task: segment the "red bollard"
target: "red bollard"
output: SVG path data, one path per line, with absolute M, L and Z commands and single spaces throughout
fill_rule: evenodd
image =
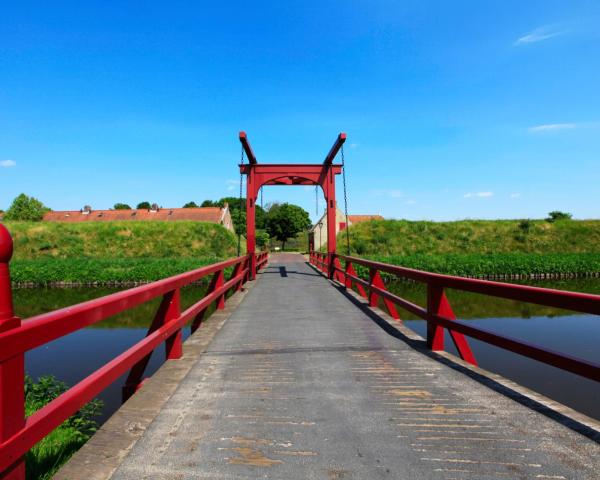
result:
M 24 377 L 24 354 L 21 353 L 0 363 L 0 443 L 4 442 L 24 428 L 25 424 Z M 14 316 L 9 264 L 13 251 L 13 242 L 10 234 L 4 225 L 0 224 L 0 333 L 21 326 L 21 320 Z M 0 480 L 25 480 L 25 465 L 24 458 L 15 459 L 11 467 L 0 473 Z

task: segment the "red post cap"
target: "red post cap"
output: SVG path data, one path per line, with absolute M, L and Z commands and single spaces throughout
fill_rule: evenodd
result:
M 13 251 L 13 241 L 11 236 L 8 230 L 4 225 L 0 223 L 0 263 L 8 263 L 12 257 Z

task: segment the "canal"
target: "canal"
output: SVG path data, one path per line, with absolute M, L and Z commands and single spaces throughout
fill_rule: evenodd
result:
M 494 331 L 592 361 L 598 362 L 600 339 L 600 317 L 582 314 L 452 290 L 448 290 L 447 295 L 457 318 Z M 53 375 L 69 385 L 73 385 L 143 338 L 159 303 L 157 299 L 153 301 L 52 342 L 26 354 L 26 370 L 34 379 L 44 375 Z M 483 343 L 472 339 L 468 340 L 481 367 L 502 375 L 594 418 L 600 419 L 600 384 Z M 46 312 L 118 291 L 107 288 L 71 288 L 67 289 L 18 289 L 14 291 L 15 312 L 24 319 Z M 600 279 L 540 281 L 531 284 L 538 286 L 600 294 Z M 98 397 L 105 403 L 100 423 L 106 420 L 120 405 L 123 376 Z M 411 283 L 395 283 L 387 286 L 391 291 L 420 305 L 425 305 L 426 292 L 422 285 Z M 182 289 L 182 309 L 194 303 L 205 293 L 206 284 Z M 400 315 L 408 327 L 425 337 L 425 322 L 400 309 Z M 153 354 L 147 370 L 148 377 L 159 368 L 164 358 L 164 348 Z M 446 350 L 456 353 L 450 337 L 446 334 Z M 189 327 L 184 332 L 184 340 L 189 334 Z

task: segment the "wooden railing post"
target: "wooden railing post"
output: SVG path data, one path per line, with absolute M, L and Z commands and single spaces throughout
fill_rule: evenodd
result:
M 5 441 L 25 427 L 24 370 L 24 354 L 20 353 L 0 363 L 0 443 Z M 13 243 L 9 231 L 0 223 L 0 333 L 14 328 L 18 328 L 21 324 L 21 320 L 14 315 L 13 309 L 12 294 L 9 264 L 13 251 Z M 15 458 L 13 464 L 6 470 L 0 473 L 0 480 L 25 480 L 25 463 L 23 458 Z
M 182 355 L 182 329 L 179 329 L 170 337 L 165 341 L 166 351 L 166 360 L 180 359 Z M 171 321 L 177 320 L 181 316 L 180 297 L 180 289 L 178 288 L 170 293 L 171 297 L 165 316 L 164 321 L 165 324 Z

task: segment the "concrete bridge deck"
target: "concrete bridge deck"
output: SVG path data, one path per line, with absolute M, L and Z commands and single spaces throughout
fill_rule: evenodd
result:
M 600 449 L 594 429 L 574 428 L 520 402 L 480 379 L 466 374 L 445 358 L 429 352 L 372 313 L 311 268 L 300 255 L 283 254 L 275 257 L 202 354 L 193 360 L 189 370 L 167 401 L 112 473 L 112 479 L 259 479 L 365 479 L 388 478 L 417 479 L 543 479 L 600 478 Z M 69 465 L 58 477 L 69 478 Z

